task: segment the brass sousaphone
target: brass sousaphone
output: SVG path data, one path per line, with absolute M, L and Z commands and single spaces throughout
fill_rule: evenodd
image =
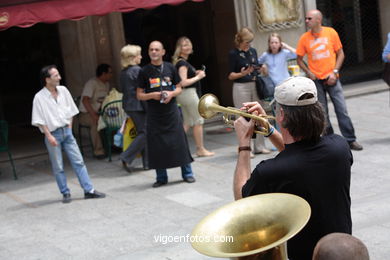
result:
M 251 119 L 255 119 L 259 124 L 260 130 L 256 130 L 253 132 L 260 134 L 267 135 L 269 132 L 270 125 L 267 119 L 275 119 L 271 116 L 264 116 L 260 115 L 258 116 L 250 114 L 233 107 L 224 107 L 219 105 L 218 99 L 215 95 L 211 94 L 204 94 L 200 99 L 198 105 L 198 109 L 199 113 L 203 118 L 208 119 L 213 117 L 219 112 L 224 114 L 223 118 L 225 123 L 231 125 L 233 124 L 233 120 L 229 117 L 232 115 L 236 115 Z
M 303 199 L 295 195 L 283 193 L 268 193 L 249 197 L 235 201 L 220 208 L 210 214 L 200 221 L 193 230 L 191 236 L 191 241 L 192 247 L 200 253 L 208 256 L 237 259 L 254 260 L 287 260 L 287 246 L 286 242 L 300 231 L 306 224 L 310 218 L 311 210 L 309 204 Z

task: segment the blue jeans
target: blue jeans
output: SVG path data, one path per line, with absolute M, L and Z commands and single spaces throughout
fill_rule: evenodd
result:
M 77 176 L 80 184 L 84 191 L 85 192 L 89 192 L 93 190 L 93 187 L 89 178 L 88 173 L 78 146 L 70 128 L 66 126 L 55 130 L 51 133 L 57 141 L 58 145 L 53 147 L 45 136 L 45 143 L 47 148 L 51 163 L 52 167 L 59 189 L 62 194 L 70 193 L 67 183 L 66 176 L 64 170 L 63 163 L 62 150 L 65 151 L 71 164 L 73 169 Z
M 352 122 L 348 114 L 346 105 L 341 84 L 338 79 L 335 86 L 329 86 L 325 84 L 325 81 L 315 80 L 316 88 L 317 86 L 318 98 L 319 102 L 323 105 L 326 116 L 327 123 L 325 133 L 326 135 L 334 133 L 329 117 L 326 93 L 328 93 L 333 104 L 341 133 L 348 142 L 352 142 L 356 140 L 354 129 Z
M 157 173 L 156 181 L 159 182 L 166 183 L 168 182 L 167 169 L 156 169 L 156 175 Z M 184 179 L 189 177 L 193 177 L 193 174 L 191 164 L 187 164 L 183 166 L 181 166 L 182 178 Z

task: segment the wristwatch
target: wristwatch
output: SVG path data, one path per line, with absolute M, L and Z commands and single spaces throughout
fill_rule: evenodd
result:
M 245 151 L 251 151 L 251 147 L 249 146 L 241 146 L 238 148 L 238 152 Z
M 333 70 L 334 74 L 339 74 L 339 70 L 337 69 L 335 69 Z

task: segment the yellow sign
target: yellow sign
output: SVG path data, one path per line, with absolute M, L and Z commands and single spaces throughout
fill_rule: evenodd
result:
M 288 65 L 288 70 L 291 76 L 299 76 L 300 74 L 300 69 L 298 65 L 290 65 L 289 67 Z

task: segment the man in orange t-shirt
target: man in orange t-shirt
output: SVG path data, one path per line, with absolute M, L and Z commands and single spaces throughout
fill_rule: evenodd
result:
M 328 93 L 333 103 L 337 117 L 339 126 L 341 133 L 348 142 L 352 150 L 362 150 L 363 148 L 356 140 L 353 124 L 348 114 L 341 84 L 339 80 L 339 70 L 342 65 L 345 56 L 343 51 L 341 42 L 337 32 L 333 28 L 322 26 L 322 13 L 318 10 L 309 10 L 305 19 L 307 27 L 311 30 L 304 33 L 299 40 L 296 52 L 298 65 L 304 70 L 308 77 L 314 81 L 317 87 L 318 99 L 323 106 L 327 117 L 327 126 L 324 134 L 333 134 L 333 129 L 329 119 L 326 93 Z M 304 55 L 307 55 L 308 61 L 308 67 L 303 61 Z

